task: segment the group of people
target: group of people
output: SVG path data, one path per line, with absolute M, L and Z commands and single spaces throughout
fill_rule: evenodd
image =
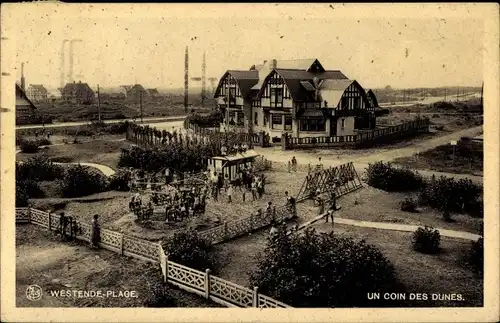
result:
M 132 197 L 129 203 L 129 209 L 135 214 L 136 214 L 139 220 L 147 220 L 154 214 L 155 206 L 161 206 L 165 208 L 165 215 L 164 220 L 168 222 L 173 221 L 180 221 L 188 217 L 204 214 L 206 207 L 207 191 L 206 187 L 193 187 L 189 188 L 182 188 L 171 193 L 150 192 L 149 199 L 143 206 L 141 195 L 137 193 Z
M 288 161 L 288 173 L 291 173 L 293 170 L 293 172 L 297 172 L 297 161 L 294 155 L 290 161 Z
M 266 178 L 263 174 L 256 174 L 253 167 L 243 166 L 237 170 L 235 179 L 230 179 L 228 174 L 223 175 L 222 173 L 214 172 L 211 174 L 210 181 L 211 195 L 215 201 L 218 201 L 223 192 L 223 190 L 227 197 L 227 202 L 230 203 L 233 201 L 234 192 L 235 188 L 239 188 L 239 191 L 242 196 L 242 201 L 246 202 L 246 194 L 250 192 L 253 200 L 261 199 L 265 192 Z

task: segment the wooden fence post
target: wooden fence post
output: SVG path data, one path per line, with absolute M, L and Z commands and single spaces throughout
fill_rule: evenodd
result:
M 258 306 L 259 308 L 258 293 L 258 287 L 254 286 L 253 291 L 252 306 L 257 308 Z
M 224 235 L 227 239 L 228 231 L 227 226 L 227 222 L 224 222 L 223 227 L 224 225 Z
M 48 212 L 48 230 L 51 231 L 51 212 Z
M 210 295 L 210 269 L 206 269 L 205 274 L 205 298 L 208 299 L 209 299 Z
M 275 221 L 276 217 L 276 208 L 277 207 L 273 206 L 272 215 L 272 220 Z
M 120 251 L 121 255 L 124 255 L 124 235 L 122 232 L 120 240 Z
M 32 206 L 28 205 L 27 216 L 28 214 L 28 220 L 31 224 L 31 207 Z
M 168 267 L 169 263 L 168 258 L 168 254 L 166 254 L 164 260 L 165 258 L 165 278 L 164 282 L 168 282 Z

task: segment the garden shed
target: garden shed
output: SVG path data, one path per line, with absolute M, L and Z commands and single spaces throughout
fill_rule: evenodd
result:
M 208 160 L 208 168 L 212 174 L 213 172 L 222 173 L 224 178 L 227 174 L 230 180 L 234 179 L 236 178 L 237 170 L 241 167 L 246 166 L 247 168 L 254 164 L 255 158 L 260 155 L 253 150 L 248 150 L 242 153 L 237 153 L 233 155 L 221 156 L 217 156 L 213 157 Z

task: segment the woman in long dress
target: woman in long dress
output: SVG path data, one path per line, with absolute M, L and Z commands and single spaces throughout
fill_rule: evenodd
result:
M 99 243 L 101 239 L 100 234 L 100 226 L 98 222 L 98 216 L 99 215 L 95 214 L 92 221 L 92 227 L 91 240 L 91 244 L 93 248 L 97 248 L 99 247 Z

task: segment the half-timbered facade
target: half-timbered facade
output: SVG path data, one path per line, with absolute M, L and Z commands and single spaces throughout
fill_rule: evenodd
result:
M 235 130 L 235 129 L 246 132 L 252 132 L 252 99 L 255 95 L 257 91 L 253 91 L 252 88 L 259 80 L 257 71 L 239 71 L 231 70 L 226 72 L 219 82 L 215 92 L 216 103 L 223 114 L 224 118 L 220 128 L 224 129 L 229 125 L 230 129 Z
M 264 131 L 272 137 L 281 137 L 283 133 L 288 133 L 293 137 L 307 137 L 352 135 L 361 130 L 375 127 L 375 109 L 377 105 L 375 96 L 371 90 L 368 95 L 361 85 L 355 80 L 350 80 L 339 70 L 325 70 L 317 59 L 310 60 L 268 61 L 261 65 L 253 65 L 249 71 L 228 71 L 221 79 L 215 95 L 219 108 L 224 112 L 225 120 L 229 120 L 229 124 L 238 126 L 252 132 Z

